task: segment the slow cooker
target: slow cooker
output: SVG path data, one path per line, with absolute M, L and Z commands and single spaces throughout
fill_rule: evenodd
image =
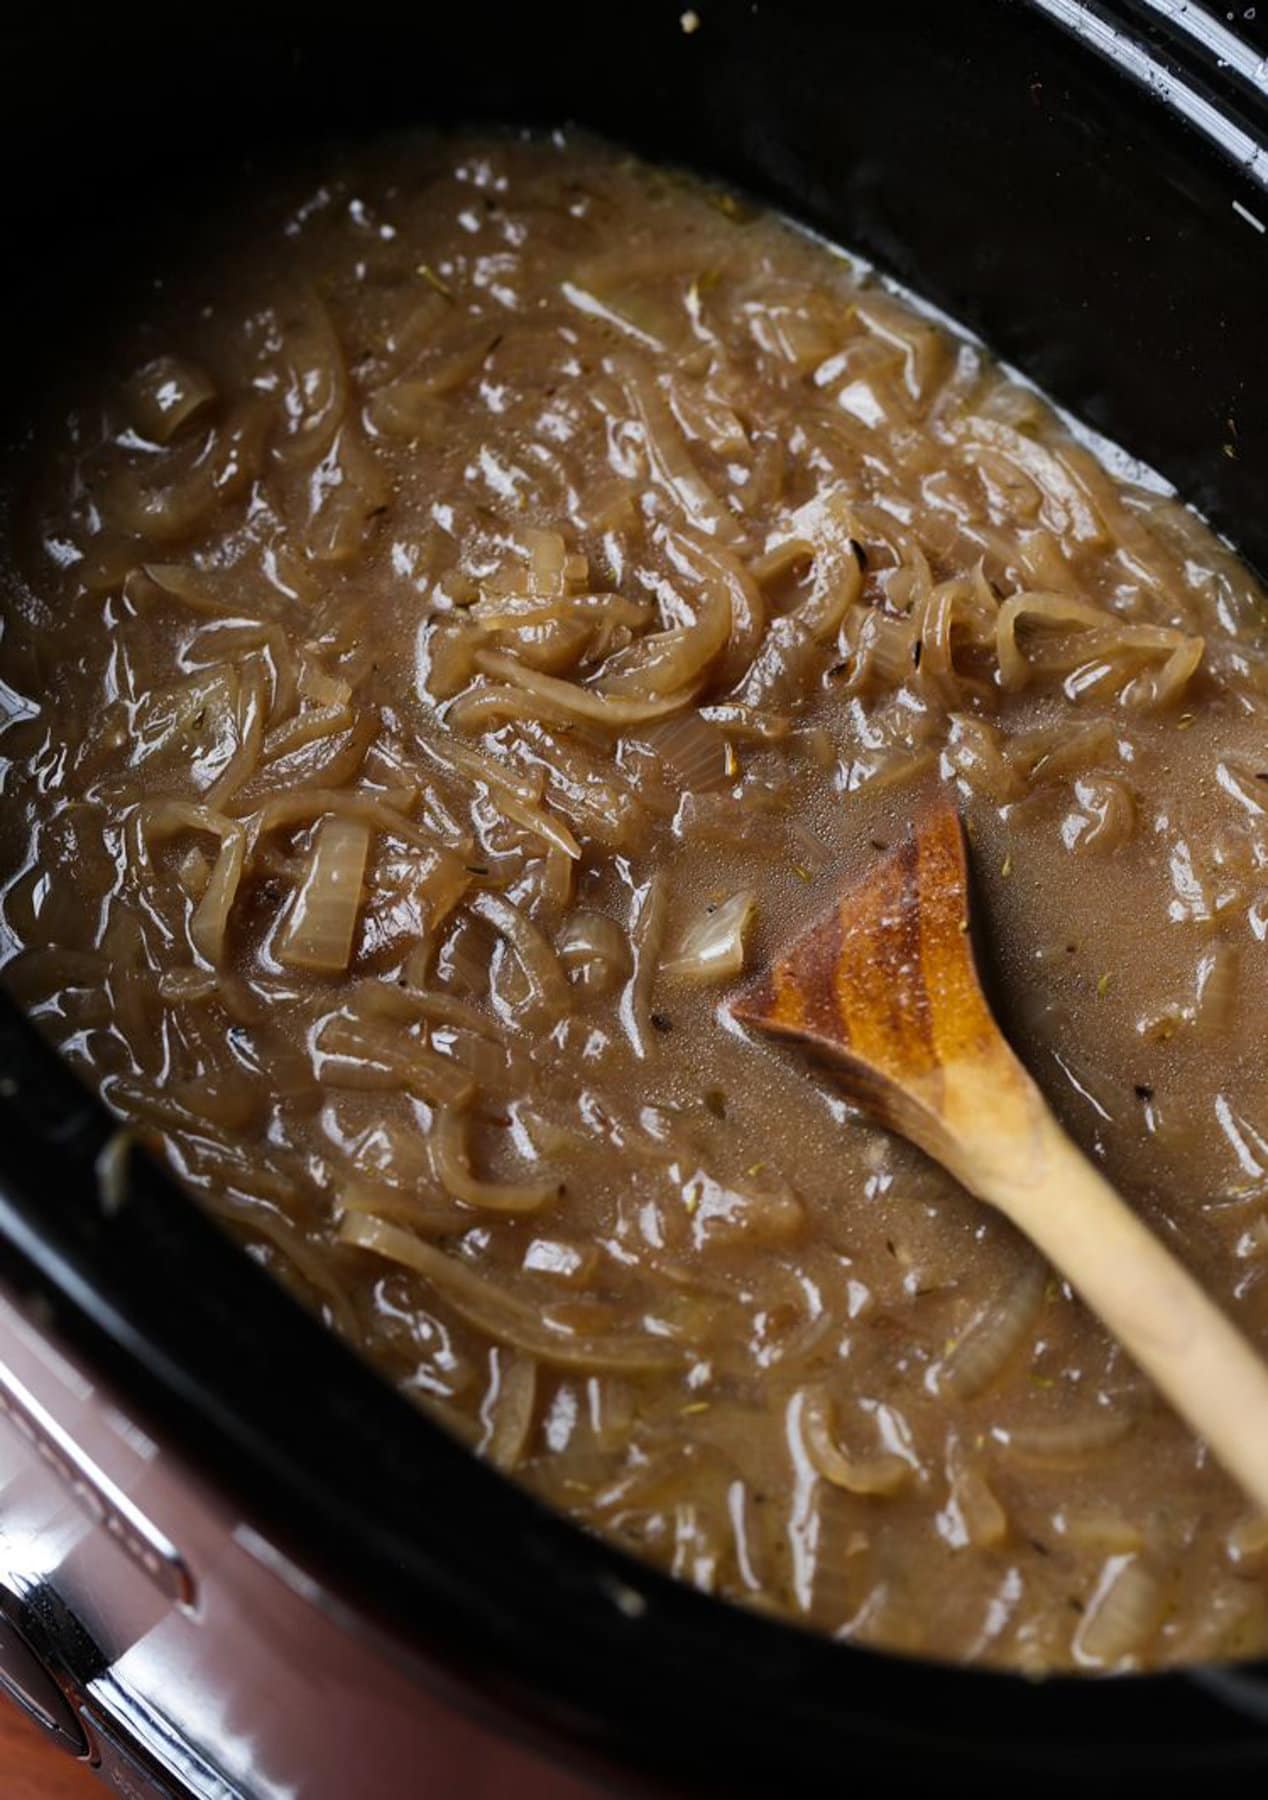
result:
M 554 1516 L 457 1447 L 298 1307 L 143 1157 L 133 1155 L 124 1197 L 100 1175 L 112 1122 L 7 1003 L 0 1005 L 0 1683 L 56 1741 L 127 1795 L 291 1800 L 587 1793 L 798 1794 L 838 1780 L 1077 1783 L 1086 1791 L 1268 1772 L 1268 1669 L 1251 1667 L 1087 1681 L 969 1672 L 848 1647 L 690 1592 Z M 1265 572 L 1268 568 L 1268 7 L 1209 12 L 1180 0 L 835 0 L 696 0 L 617 9 L 594 4 L 442 7 L 424 4 L 323 13 L 261 4 L 249 15 L 26 8 L 0 27 L 5 425 L 20 417 L 20 385 L 86 351 L 82 324 L 150 277 L 157 237 L 188 241 L 217 182 L 300 142 L 420 120 L 576 121 L 651 154 L 719 175 L 865 254 L 985 339 L 1071 411 L 1159 469 Z

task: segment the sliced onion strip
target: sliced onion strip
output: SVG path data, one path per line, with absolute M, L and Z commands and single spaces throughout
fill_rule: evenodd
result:
M 695 692 L 694 688 L 682 689 L 655 700 L 616 699 L 573 683 L 532 670 L 505 653 L 485 649 L 476 652 L 475 663 L 481 672 L 541 696 L 571 718 L 598 724 L 617 730 L 676 712 L 689 703 Z
M 680 1366 L 681 1351 L 667 1340 L 646 1334 L 621 1333 L 615 1329 L 604 1335 L 583 1335 L 554 1330 L 543 1318 L 540 1307 L 519 1298 L 451 1256 L 406 1231 L 369 1216 L 357 1214 L 346 1217 L 339 1229 L 340 1240 L 374 1252 L 424 1275 L 466 1321 L 504 1343 L 510 1343 L 549 1366 L 592 1373 L 609 1371 L 636 1375 Z
M 480 1210 L 505 1214 L 535 1213 L 559 1195 L 561 1185 L 558 1180 L 533 1183 L 490 1182 L 477 1177 L 472 1173 L 467 1145 L 465 1119 L 453 1111 L 442 1108 L 436 1115 L 428 1141 L 430 1155 L 438 1183 L 451 1197 Z
M 371 841 L 371 831 L 363 822 L 329 816 L 319 824 L 306 874 L 277 941 L 277 960 L 293 967 L 328 973 L 342 972 L 348 966 L 363 894 L 366 867 Z

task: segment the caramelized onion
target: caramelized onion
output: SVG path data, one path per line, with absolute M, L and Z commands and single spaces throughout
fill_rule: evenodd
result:
M 637 893 L 634 900 L 629 935 L 633 959 L 633 971 L 622 993 L 620 1013 L 632 1047 L 639 1059 L 647 1056 L 651 1024 L 651 997 L 665 931 L 668 902 L 667 882 L 663 871 L 657 871 Z
M 340 1226 L 340 1239 L 405 1265 L 425 1276 L 464 1319 L 552 1367 L 635 1375 L 676 1367 L 682 1355 L 674 1344 L 651 1336 L 622 1333 L 616 1327 L 595 1336 L 553 1329 L 534 1306 L 408 1232 L 366 1215 L 349 1215 Z
M 129 404 L 139 429 L 154 442 L 165 444 L 215 401 L 216 389 L 209 375 L 197 365 L 179 357 L 167 355 L 151 361 L 133 376 L 128 387 Z
M 948 1445 L 947 1468 L 951 1504 L 955 1513 L 955 1522 L 961 1535 L 956 1544 L 968 1543 L 978 1548 L 996 1548 L 1006 1540 L 1009 1528 L 1008 1516 L 982 1470 L 965 1452 L 958 1438 L 953 1433 Z
M 614 920 L 593 911 L 579 910 L 569 918 L 558 937 L 557 944 L 559 959 L 571 979 L 580 986 L 599 994 L 611 991 L 628 976 L 631 958 L 626 938 Z
M 313 1035 L 314 1060 L 320 1079 L 333 1086 L 365 1091 L 400 1089 L 431 1104 L 458 1106 L 468 1103 L 474 1092 L 474 1082 L 465 1070 L 402 1033 L 342 1012 L 327 1015 Z
M 675 780 L 686 791 L 697 791 L 718 785 L 726 773 L 725 743 L 721 732 L 702 717 L 698 710 L 689 710 L 638 733 L 639 738 L 672 773 Z
M 976 1222 L 940 1172 L 845 1112 L 792 1058 L 755 1055 L 717 1000 L 757 951 L 819 912 L 846 866 L 886 851 L 939 786 L 963 803 L 1022 1037 L 1130 1184 L 1191 1193 L 1171 1222 L 1252 1326 L 1265 1309 L 1264 937 L 1268 937 L 1268 647 L 1259 585 L 1175 499 L 1107 472 L 1046 405 L 971 345 L 783 223 L 592 145 L 500 138 L 336 153 L 321 187 L 251 199 L 218 267 L 154 288 L 129 381 L 81 370 L 1 473 L 0 763 L 0 961 L 11 992 L 104 1100 L 281 1279 L 459 1437 L 543 1498 L 697 1585 L 837 1633 L 954 1661 L 1102 1670 L 1264 1649 L 1266 1522 L 1239 1518 L 1218 1470 L 1133 1383 L 1119 1351 L 1006 1228 Z
M 272 832 L 310 823 L 325 814 L 362 822 L 386 835 L 396 837 L 427 852 L 434 852 L 437 847 L 431 835 L 406 817 L 390 800 L 390 796 L 363 791 L 313 786 L 267 799 L 248 819 L 253 844 Z
M 624 358 L 616 367 L 639 421 L 652 474 L 694 524 L 723 543 L 735 542 L 740 535 L 737 523 L 696 468 L 674 417 L 653 376 L 633 358 Z
M 798 1429 L 807 1458 L 816 1472 L 833 1485 L 854 1494 L 871 1497 L 887 1497 L 897 1494 L 911 1481 L 913 1470 L 905 1459 L 887 1452 L 861 1458 L 848 1457 L 836 1444 L 831 1430 L 831 1403 L 823 1389 L 809 1388 L 798 1395 L 790 1411 L 790 1429 Z
M 937 1389 L 968 1399 L 984 1391 L 998 1378 L 1032 1332 L 1041 1308 L 1048 1276 L 1047 1265 L 1032 1255 L 1013 1282 L 998 1299 L 980 1311 L 960 1338 L 947 1351 L 936 1371 Z
M 241 825 L 205 807 L 172 800 L 151 802 L 141 812 L 140 827 L 143 840 L 169 836 L 182 830 L 201 831 L 219 838 L 220 851 L 204 892 L 190 919 L 190 939 L 196 951 L 215 967 L 223 958 L 225 933 L 242 874 L 246 851 L 246 832 Z
M 531 670 L 504 653 L 485 650 L 477 652 L 474 662 L 482 672 L 526 689 L 553 704 L 569 718 L 599 724 L 617 730 L 676 712 L 690 702 L 692 690 L 672 692 L 653 700 L 620 699 Z
M 214 617 L 229 617 L 242 613 L 240 597 L 217 593 L 215 584 L 195 570 L 179 564 L 150 562 L 130 570 L 123 582 L 124 596 L 131 604 L 142 605 L 161 597 L 175 600 L 192 611 Z
M 1015 595 L 1000 606 L 996 627 L 996 648 L 1000 681 L 1005 689 L 1016 691 L 1026 686 L 1036 669 L 1060 672 L 1084 666 L 1092 670 L 1098 655 L 1106 659 L 1106 679 L 1123 688 L 1144 662 L 1163 656 L 1163 669 L 1131 695 L 1136 704 L 1149 707 L 1163 706 L 1177 700 L 1202 659 L 1203 642 L 1166 627 L 1134 625 L 1065 594 L 1032 592 Z M 1051 633 L 1073 632 L 1073 639 L 1026 651 L 1018 633 L 1026 621 Z M 1085 681 L 1077 691 L 1090 691 Z
M 371 841 L 369 827 L 358 821 L 328 817 L 318 826 L 309 866 L 278 940 L 277 958 L 292 966 L 331 973 L 347 969 L 362 899 L 366 865 Z
M 500 1356 L 498 1385 L 487 1408 L 487 1434 L 479 1449 L 492 1465 L 505 1472 L 513 1471 L 525 1454 L 533 1427 L 537 1392 L 537 1364 L 531 1357 L 513 1354 Z
M 733 552 L 720 543 L 685 532 L 666 531 L 663 541 L 665 552 L 679 575 L 701 588 L 705 607 L 725 612 L 728 622 L 725 652 L 714 673 L 719 686 L 730 688 L 744 676 L 759 648 L 766 625 L 766 603 L 760 587 Z
M 1081 1464 L 1120 1443 L 1134 1428 L 1137 1416 L 1128 1410 L 1103 1407 L 1084 1415 L 1049 1425 L 1010 1426 L 1003 1436 L 1010 1458 L 1030 1465 L 1056 1467 Z
M 686 929 L 675 953 L 662 963 L 662 971 L 665 975 L 691 981 L 713 982 L 731 979 L 741 973 L 744 965 L 746 937 L 756 913 L 757 901 L 752 890 L 745 890 L 708 909 Z
M 543 839 L 571 860 L 581 856 L 580 847 L 569 828 L 539 804 L 535 787 L 514 774 L 497 758 L 474 747 L 451 742 L 442 748 L 429 743 L 426 747 L 437 760 L 462 770 L 486 786 L 508 818 Z
M 511 1016 L 539 1024 L 544 1020 L 554 1021 L 566 1013 L 571 1005 L 567 980 L 551 945 L 539 929 L 512 903 L 501 896 L 487 891 L 477 895 L 471 903 L 471 910 L 491 925 L 504 937 L 516 956 L 527 983 L 527 993 L 524 999 L 509 1008 Z
M 345 415 L 349 395 L 344 355 L 330 311 L 315 290 L 305 292 L 281 325 L 282 405 L 286 432 L 275 452 L 285 464 L 307 465 L 317 461 L 328 450 Z
M 862 576 L 856 550 L 856 530 L 853 512 L 844 490 L 831 488 L 805 503 L 792 517 L 794 536 L 813 545 L 814 554 L 811 592 L 796 608 L 792 618 L 819 644 L 834 637 L 849 608 L 859 596 Z
M 599 672 L 605 696 L 647 700 L 674 694 L 704 679 L 728 641 L 731 630 L 731 608 L 727 595 L 715 585 L 703 588 L 694 624 L 640 637 L 632 645 L 610 657 Z
M 1159 1580 L 1139 1556 L 1119 1555 L 1107 1559 L 1071 1646 L 1075 1660 L 1082 1667 L 1101 1670 L 1136 1666 L 1162 1621 L 1165 1601 Z
M 428 1144 L 437 1181 L 445 1192 L 469 1206 L 483 1210 L 502 1213 L 535 1213 L 560 1193 L 560 1182 L 514 1183 L 491 1182 L 476 1178 L 471 1172 L 465 1138 L 465 1126 L 461 1117 L 450 1110 L 443 1109 L 436 1114 Z
M 219 504 L 242 494 L 260 472 L 269 417 L 262 403 L 256 398 L 243 401 L 232 408 L 222 424 L 210 426 L 199 444 L 182 438 L 165 454 L 148 482 L 137 470 L 120 470 L 103 498 L 103 511 L 121 530 L 154 543 L 172 543 L 195 532 Z

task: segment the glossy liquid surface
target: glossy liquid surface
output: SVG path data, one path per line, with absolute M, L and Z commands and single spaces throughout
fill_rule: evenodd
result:
M 1079 1304 L 1017 1237 L 909 1148 L 864 1124 L 797 1059 L 727 1024 L 726 994 L 898 836 L 938 787 L 958 797 L 968 824 L 1002 1017 L 1068 1127 L 1260 1344 L 1268 1348 L 1268 822 L 1263 596 L 1248 575 L 1174 500 L 1112 477 L 1033 394 L 831 250 L 719 194 L 581 142 L 409 141 L 351 153 L 301 182 L 256 193 L 11 465 L 4 578 L 3 942 L 8 986 L 108 1101 L 251 1247 L 418 1402 L 555 1505 L 709 1590 L 902 1651 L 1026 1667 L 1118 1668 L 1263 1651 L 1268 1533 Z

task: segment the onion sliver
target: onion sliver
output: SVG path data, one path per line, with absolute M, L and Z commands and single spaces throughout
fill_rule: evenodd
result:
M 1138 1418 L 1134 1412 L 1120 1408 L 1100 1407 L 1084 1418 L 1046 1425 L 1008 1427 L 1001 1439 L 1011 1459 L 1027 1465 L 1061 1467 L 1085 1463 L 1121 1442 L 1134 1428 Z
M 279 938 L 276 952 L 279 960 L 289 966 L 333 973 L 347 969 L 360 908 L 371 835 L 364 822 L 329 816 L 318 826 L 309 866 Z
M 669 976 L 692 981 L 713 982 L 731 979 L 743 970 L 745 955 L 745 939 L 757 910 L 756 896 L 746 889 L 731 896 L 711 911 L 705 913 L 687 929 L 675 954 L 662 964 L 662 972 Z
M 698 527 L 726 542 L 737 541 L 741 528 L 697 469 L 668 404 L 652 375 L 631 356 L 619 360 L 618 372 L 641 424 L 651 473 Z
M 498 1352 L 498 1388 L 492 1400 L 487 1421 L 488 1435 L 479 1449 L 493 1465 L 504 1472 L 510 1472 L 517 1466 L 526 1451 L 533 1427 L 537 1392 L 537 1364 L 532 1357 Z
M 1106 1562 L 1072 1643 L 1074 1660 L 1083 1668 L 1108 1669 L 1134 1666 L 1162 1622 L 1165 1600 L 1160 1582 L 1147 1565 L 1134 1555 L 1111 1556 Z
M 453 1111 L 442 1109 L 436 1116 L 428 1143 L 437 1182 L 452 1197 L 471 1207 L 499 1213 L 530 1213 L 538 1211 L 549 1201 L 559 1195 L 561 1184 L 558 1180 L 534 1183 L 499 1183 L 478 1179 L 471 1171 L 463 1119 Z
M 646 1057 L 651 1017 L 651 1000 L 664 935 L 668 901 L 667 879 L 663 871 L 657 871 L 639 891 L 635 898 L 629 934 L 633 957 L 633 972 L 622 993 L 620 1015 L 633 1049 L 640 1059 Z
M 223 957 L 225 930 L 244 867 L 247 833 L 242 825 L 204 806 L 173 800 L 154 801 L 143 809 L 140 820 L 141 839 L 169 836 L 184 829 L 206 832 L 220 839 L 220 851 L 208 882 L 190 921 L 190 938 L 196 951 L 208 962 L 217 966 Z
M 472 1098 L 476 1085 L 466 1070 L 409 1037 L 373 1021 L 351 1017 L 346 1012 L 328 1015 L 314 1037 L 313 1048 L 318 1078 L 325 1085 L 363 1091 L 399 1090 L 433 1105 L 464 1105 Z
M 513 821 L 559 850 L 571 860 L 579 860 L 581 848 L 567 825 L 553 816 L 536 800 L 532 786 L 500 763 L 496 757 L 475 747 L 451 742 L 442 747 L 428 743 L 426 747 L 437 761 L 451 765 L 485 786 L 502 812 Z
M 207 373 L 196 364 L 175 356 L 165 355 L 152 361 L 136 372 L 128 384 L 128 396 L 133 414 L 142 432 L 154 442 L 165 444 L 188 422 L 196 417 L 216 399 L 216 389 Z
M 655 700 L 616 699 L 567 681 L 532 670 L 507 654 L 486 649 L 476 652 L 475 663 L 482 673 L 525 689 L 553 703 L 570 717 L 607 726 L 615 730 L 665 716 L 686 706 L 694 696 L 695 687 L 682 689 Z
M 636 1375 L 680 1366 L 683 1357 L 676 1345 L 648 1334 L 622 1333 L 578 1335 L 550 1326 L 538 1306 L 511 1294 L 446 1253 L 405 1231 L 368 1215 L 349 1214 L 338 1229 L 341 1240 L 379 1254 L 427 1277 L 461 1317 L 503 1342 L 508 1342 L 550 1366 L 593 1373 L 609 1371 Z
M 429 851 L 437 849 L 434 837 L 390 804 L 386 796 L 357 790 L 312 787 L 277 795 L 267 800 L 246 819 L 254 849 L 260 838 L 273 831 L 310 823 L 325 814 L 363 821 L 380 832 Z
M 835 1442 L 830 1423 L 830 1402 L 821 1388 L 803 1390 L 794 1403 L 789 1422 L 795 1419 L 807 1459 L 818 1474 L 832 1485 L 854 1494 L 872 1497 L 888 1497 L 897 1493 L 912 1480 L 913 1469 L 905 1459 L 888 1452 L 861 1458 L 853 1458 L 845 1454 Z
M 1047 1265 L 1036 1257 L 1032 1259 L 1001 1296 L 982 1310 L 937 1368 L 937 1390 L 964 1399 L 974 1397 L 992 1384 L 1031 1333 L 1039 1313 L 1048 1276 Z
M 610 991 L 629 974 L 631 958 L 625 935 L 615 921 L 605 915 L 587 910 L 578 910 L 566 922 L 557 940 L 557 951 L 561 962 L 576 983 L 598 994 Z
M 567 980 L 551 945 L 538 928 L 513 904 L 500 895 L 488 891 L 477 894 L 470 904 L 471 911 L 493 926 L 507 941 L 515 953 L 529 985 L 530 993 L 528 1004 L 515 1010 L 520 1013 L 535 1012 L 548 1018 L 557 1018 L 570 1011 L 571 999 Z

